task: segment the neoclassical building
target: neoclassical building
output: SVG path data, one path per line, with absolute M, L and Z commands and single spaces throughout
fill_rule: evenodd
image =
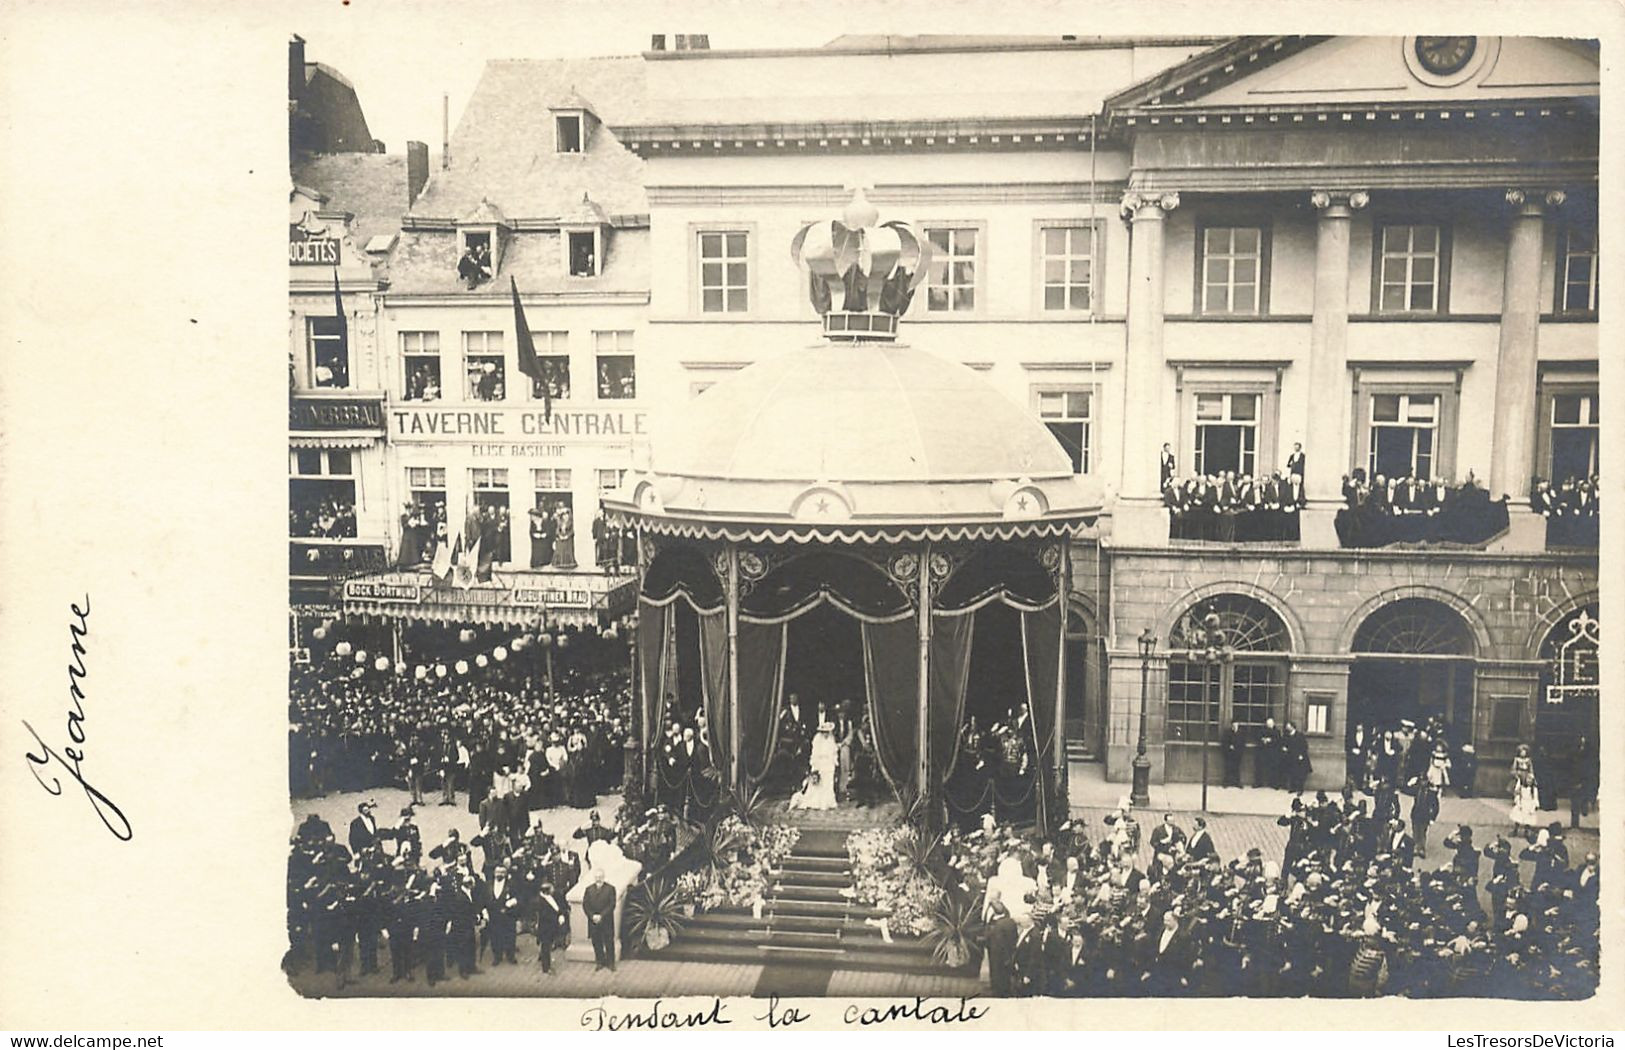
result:
M 1340 785 L 1356 728 L 1436 716 L 1477 749 L 1484 784 L 1496 785 L 1516 743 L 1550 737 L 1558 752 L 1595 717 L 1596 533 L 1553 527 L 1529 505 L 1535 481 L 1597 474 L 1597 48 L 1584 42 L 1529 38 L 1255 37 L 1225 40 L 845 38 L 811 51 L 648 53 L 642 111 L 613 130 L 644 162 L 650 221 L 649 377 L 657 399 L 689 395 L 752 361 L 808 318 L 806 279 L 781 253 L 794 229 L 862 187 L 876 206 L 930 236 L 937 256 L 911 325 L 913 345 L 969 365 L 1047 424 L 1106 513 L 1073 544 L 1064 732 L 1073 757 L 1104 762 L 1109 779 L 1127 779 L 1142 705 L 1141 632 L 1153 633 L 1146 720 L 1153 779 L 1196 780 L 1225 725 L 1291 721 L 1310 735 L 1314 785 Z M 1293 484 L 1292 511 L 1207 531 L 1170 512 L 1167 481 L 1226 473 Z M 1436 512 L 1340 521 L 1346 479 L 1415 478 Z M 1190 659 L 1193 623 L 1217 611 L 1234 657 L 1215 668 Z

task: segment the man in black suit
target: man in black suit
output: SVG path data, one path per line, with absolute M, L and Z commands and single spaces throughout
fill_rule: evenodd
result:
M 1012 993 L 1015 964 L 1015 953 L 1018 932 L 1016 924 L 995 890 L 988 904 L 987 935 L 987 947 L 992 995 L 1007 996 Z
M 1207 826 L 1205 818 L 1199 816 L 1194 819 L 1194 828 L 1188 840 L 1187 847 L 1187 853 L 1191 860 L 1202 861 L 1209 857 L 1217 857 L 1217 851 Z
M 603 870 L 595 869 L 592 874 L 593 882 L 584 892 L 582 904 L 587 920 L 589 934 L 595 955 L 595 971 L 606 968 L 613 972 L 615 968 L 615 939 L 614 920 L 616 900 L 616 890 L 605 882 Z
M 1024 997 L 1043 995 L 1045 991 L 1045 964 L 1044 939 L 1042 931 L 1043 922 L 1036 920 L 1019 931 L 1014 951 L 1015 973 L 1015 994 Z
M 576 830 L 572 837 L 578 839 L 584 839 L 588 850 L 597 841 L 609 841 L 616 837 L 616 832 L 602 826 L 600 813 L 595 810 L 589 813 L 589 824 Z
M 567 906 L 562 896 L 556 891 L 552 881 L 545 881 L 542 885 L 536 904 L 536 932 L 538 951 L 538 960 L 544 973 L 551 973 L 552 952 L 563 946 L 569 935 Z
M 349 827 L 348 840 L 351 852 L 357 854 L 366 849 L 377 845 L 379 841 L 378 826 L 373 813 L 376 804 L 369 800 L 358 804 L 358 816 L 353 819 Z
M 509 875 L 507 866 L 499 863 L 494 869 L 492 878 L 482 895 L 494 965 L 499 965 L 505 961 L 511 964 L 516 964 L 516 944 L 518 912 L 517 890 Z
M 1255 756 L 1255 786 L 1279 787 L 1279 744 L 1280 736 L 1273 717 L 1268 717 L 1258 732 Z
M 465 980 L 470 976 L 481 972 L 476 965 L 477 937 L 482 921 L 475 881 L 470 875 L 455 885 L 445 903 L 449 925 L 450 950 L 457 962 L 460 977 Z
M 1151 830 L 1149 839 L 1153 854 L 1172 854 L 1174 846 L 1186 840 L 1185 832 L 1174 822 L 1172 813 L 1164 813 L 1162 822 Z
M 1148 992 L 1154 995 L 1177 995 L 1187 990 L 1196 953 L 1194 943 L 1175 910 L 1171 909 L 1163 914 L 1162 928 L 1156 940 L 1144 983 Z
M 1159 459 L 1160 465 L 1160 485 L 1166 487 L 1175 474 L 1176 460 L 1169 443 L 1164 443 L 1161 448 Z
M 1223 785 L 1227 787 L 1241 787 L 1241 764 L 1245 745 L 1238 722 L 1232 721 L 1222 733 L 1221 740 L 1224 767 Z
M 1301 443 L 1294 442 L 1293 451 L 1286 459 L 1287 474 L 1302 477 L 1306 477 L 1305 464 L 1306 460 Z

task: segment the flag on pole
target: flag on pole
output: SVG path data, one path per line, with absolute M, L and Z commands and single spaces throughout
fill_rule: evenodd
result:
M 340 289 L 338 272 L 336 266 L 333 271 L 334 284 L 335 312 L 337 323 L 337 331 L 339 342 L 339 360 L 349 362 L 348 345 L 348 331 L 347 316 L 344 306 Z
M 452 569 L 455 560 L 461 548 L 462 539 L 460 534 L 454 543 L 438 543 L 431 565 L 431 570 L 434 577 L 439 580 L 446 580 Z
M 551 422 L 551 396 L 542 364 L 536 354 L 533 339 L 526 320 L 517 288 L 516 280 L 510 274 L 516 330 L 516 342 L 518 350 L 518 367 L 521 373 L 532 379 L 541 387 L 544 401 L 544 419 Z
M 455 572 L 455 586 L 466 588 L 473 585 L 476 579 L 476 571 L 480 554 L 481 540 L 477 537 L 471 547 L 464 549 L 459 559 Z

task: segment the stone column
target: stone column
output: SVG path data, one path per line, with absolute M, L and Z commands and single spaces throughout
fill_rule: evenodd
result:
M 1348 468 L 1350 433 L 1347 352 L 1350 222 L 1354 212 L 1368 204 L 1368 194 L 1363 191 L 1338 192 L 1314 191 L 1310 199 L 1317 212 L 1316 250 L 1307 384 L 1313 400 L 1313 420 L 1304 436 L 1306 475 L 1303 481 L 1308 503 L 1301 525 L 1303 546 L 1337 547 L 1334 518 L 1342 503 L 1341 478 Z
M 932 605 L 930 564 L 932 555 L 932 542 L 926 539 L 920 546 L 917 582 L 918 586 L 917 623 L 918 628 L 917 739 L 917 798 L 923 802 L 920 812 L 928 827 L 933 823 L 935 806 L 930 749 L 930 651 L 932 635 Z
M 1124 195 L 1120 209 L 1132 222 L 1125 376 L 1125 418 L 1121 484 L 1112 533 L 1120 542 L 1166 543 L 1167 521 L 1161 500 L 1159 451 L 1164 442 L 1180 447 L 1168 414 L 1164 412 L 1165 363 L 1163 342 L 1164 298 L 1164 221 L 1167 213 L 1179 205 L 1179 194 L 1144 195 L 1132 191 Z
M 727 544 L 727 593 L 726 620 L 728 655 L 728 728 L 730 755 L 729 784 L 743 795 L 744 787 L 740 717 L 740 703 L 738 677 L 738 635 L 741 600 L 740 596 L 738 546 L 731 542 Z M 772 717 L 778 717 L 776 709 Z
M 1505 199 L 1513 210 L 1507 237 L 1503 302 L 1499 335 L 1489 489 L 1492 500 L 1507 494 L 1515 507 L 1527 507 L 1533 474 L 1536 419 L 1537 348 L 1541 293 L 1541 263 L 1546 209 L 1562 204 L 1565 196 L 1561 191 L 1541 192 L 1508 189 Z

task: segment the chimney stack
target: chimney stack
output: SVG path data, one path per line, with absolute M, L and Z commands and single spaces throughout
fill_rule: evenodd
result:
M 651 34 L 650 51 L 662 52 L 666 50 L 666 42 L 667 38 L 665 34 Z
M 449 93 L 443 93 L 443 139 L 441 159 L 441 166 L 443 170 L 449 168 Z
M 427 144 L 416 141 L 408 141 L 406 145 L 408 205 L 409 209 L 421 193 L 429 178 L 429 157 Z
M 297 35 L 293 35 L 289 41 L 288 60 L 288 99 L 295 100 L 302 98 L 304 92 L 305 40 Z

